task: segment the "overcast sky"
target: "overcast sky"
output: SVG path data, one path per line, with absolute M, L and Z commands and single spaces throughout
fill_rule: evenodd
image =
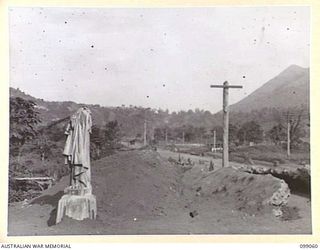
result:
M 71 100 L 77 102 L 107 106 L 133 105 L 174 110 L 185 110 L 199 108 L 215 112 L 220 110 L 222 105 L 222 89 L 209 89 L 209 84 L 222 84 L 226 79 L 231 84 L 240 84 L 244 86 L 243 90 L 236 89 L 230 90 L 230 103 L 236 103 L 289 66 L 293 64 L 309 68 L 309 49 L 310 45 L 309 32 L 309 7 L 281 7 L 237 8 L 221 7 L 219 8 L 172 8 L 168 9 L 112 8 L 10 8 L 10 86 L 20 89 L 33 96 L 51 101 Z

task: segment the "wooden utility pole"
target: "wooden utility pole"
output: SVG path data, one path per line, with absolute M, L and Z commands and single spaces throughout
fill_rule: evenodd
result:
M 154 138 L 155 132 L 155 128 L 153 126 L 152 130 L 151 139 L 153 142 L 154 140 L 155 136 Z
M 145 110 L 144 108 L 144 116 L 143 114 L 144 118 L 144 133 L 143 137 L 144 141 L 144 145 L 147 145 L 147 111 L 151 109 L 150 108 L 146 108 Z
M 167 145 L 168 141 L 168 137 L 167 128 L 165 128 L 165 142 Z
M 213 148 L 215 154 L 216 152 L 216 130 L 214 130 L 213 133 Z
M 147 122 L 145 118 L 144 123 L 144 145 L 147 145 Z
M 287 125 L 287 156 L 289 159 L 290 155 L 290 120 L 288 120 Z
M 228 167 L 229 163 L 229 159 L 228 158 L 229 154 L 228 149 L 228 135 L 229 121 L 229 117 L 228 102 L 229 88 L 242 88 L 242 86 L 240 85 L 228 85 L 230 84 L 226 81 L 222 84 L 224 85 L 212 85 L 209 87 L 214 88 L 223 88 L 223 155 L 222 166 L 224 167 Z
M 185 131 L 183 131 L 182 138 L 183 144 L 185 144 Z

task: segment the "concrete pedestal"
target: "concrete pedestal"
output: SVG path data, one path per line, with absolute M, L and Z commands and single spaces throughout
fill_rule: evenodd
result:
M 64 215 L 76 220 L 83 220 L 87 218 L 94 219 L 96 218 L 97 209 L 96 202 L 96 197 L 89 192 L 87 193 L 82 191 L 80 192 L 67 190 L 67 194 L 63 195 L 59 202 L 57 211 L 56 224 L 60 222 Z

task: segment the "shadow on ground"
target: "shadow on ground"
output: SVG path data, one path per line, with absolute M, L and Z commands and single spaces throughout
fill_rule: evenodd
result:
M 43 205 L 47 204 L 52 206 L 55 208 L 50 212 L 50 216 L 47 222 L 47 223 L 48 226 L 52 226 L 56 224 L 55 222 L 56 222 L 57 209 L 58 203 L 60 199 L 63 196 L 64 192 L 62 191 L 60 191 L 53 195 L 47 195 L 41 196 L 35 199 L 30 203 L 32 204 L 36 204 Z

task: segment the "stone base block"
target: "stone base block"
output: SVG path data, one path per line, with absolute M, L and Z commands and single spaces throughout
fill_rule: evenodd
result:
M 62 222 L 61 221 L 64 215 L 76 220 L 83 220 L 87 218 L 94 219 L 96 218 L 97 209 L 96 202 L 96 198 L 93 194 L 77 195 L 66 194 L 62 196 L 62 197 L 59 201 L 57 212 L 56 223 Z

